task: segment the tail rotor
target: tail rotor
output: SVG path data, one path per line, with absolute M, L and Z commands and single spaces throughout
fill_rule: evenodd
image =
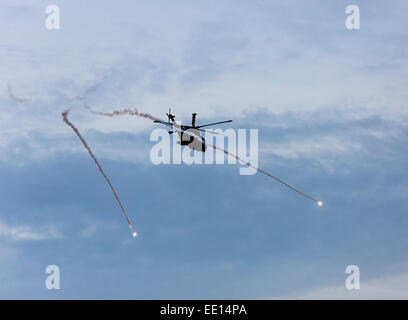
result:
M 171 114 L 171 108 L 169 108 L 169 113 L 166 113 L 166 114 L 168 117 L 168 122 L 170 122 L 170 120 L 173 121 L 175 121 L 175 116 Z

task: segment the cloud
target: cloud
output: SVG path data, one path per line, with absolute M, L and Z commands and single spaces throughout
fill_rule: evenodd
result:
M 0 237 L 4 237 L 10 239 L 14 241 L 33 241 L 53 239 L 57 239 L 62 237 L 62 236 L 55 226 L 51 226 L 41 227 L 37 229 L 27 225 L 13 226 L 6 224 L 4 221 L 0 220 Z
M 112 16 L 120 15 L 123 28 L 109 20 L 104 22 L 104 15 L 92 15 L 94 23 L 99 28 L 82 28 L 94 6 L 90 5 L 79 11 L 73 2 L 62 7 L 66 28 L 58 33 L 41 32 L 31 26 L 39 22 L 32 17 L 16 30 L 4 33 L 4 53 L 17 50 L 18 54 L 4 54 L 1 72 L 10 76 L 0 81 L 0 86 L 6 88 L 9 82 L 13 84 L 0 98 L 1 107 L 2 134 L 0 138 L 0 160 L 13 162 L 20 157 L 19 151 L 27 145 L 33 150 L 31 158 L 35 161 L 76 146 L 57 142 L 71 134 L 62 124 L 60 114 L 65 108 L 72 107 L 75 123 L 84 134 L 91 129 L 104 133 L 121 132 L 138 135 L 152 126 L 148 122 L 122 117 L 112 121 L 87 114 L 83 109 L 84 102 L 101 111 L 134 107 L 161 117 L 170 104 L 180 120 L 193 112 L 208 117 L 240 116 L 241 111 L 261 107 L 284 123 L 287 112 L 298 113 L 305 117 L 328 113 L 339 119 L 349 120 L 343 110 L 351 114 L 364 113 L 365 118 L 371 115 L 386 119 L 406 116 L 406 62 L 401 58 L 406 48 L 404 36 L 398 23 L 386 22 L 383 28 L 371 29 L 382 11 L 390 17 L 403 11 L 404 2 L 370 8 L 363 28 L 357 33 L 347 32 L 344 27 L 344 6 L 338 3 L 334 8 L 319 0 L 315 6 L 301 5 L 301 10 L 293 10 L 295 3 L 276 4 L 256 3 L 250 6 L 244 3 L 220 4 L 207 11 L 199 4 L 174 6 L 162 5 L 181 18 L 177 22 L 146 4 L 141 11 L 137 4 L 126 2 L 127 11 L 114 5 L 107 7 Z M 333 151 L 338 154 L 355 152 L 365 148 L 345 133 L 332 131 L 333 136 L 299 138 L 284 145 L 279 142 L 268 146 L 272 153 L 288 158 L 313 157 Z M 29 40 L 19 35 L 26 28 L 31 28 L 34 33 Z M 41 5 L 27 5 L 27 9 L 44 11 Z M 108 154 L 122 155 L 126 160 L 126 153 L 112 152 L 106 148 Z M 146 14 L 159 16 L 153 24 Z M 15 7 L 8 15 L 17 15 L 21 10 Z M 143 42 L 143 46 L 128 46 L 138 40 Z M 89 38 L 95 39 L 97 45 L 89 45 Z M 45 75 L 38 79 L 38 69 Z M 380 130 L 370 130 L 378 135 Z M 25 99 L 25 103 L 14 103 Z M 121 36 L 117 36 L 117 27 Z
M 246 59 L 248 41 L 243 33 L 231 26 L 226 25 L 226 22 L 220 23 L 203 23 L 193 30 L 191 34 L 183 61 L 184 65 L 183 70 L 186 70 L 181 77 L 181 81 L 186 85 L 197 84 L 201 85 L 206 82 L 216 80 L 217 76 L 231 71 L 244 65 Z
M 259 128 L 259 150 L 263 165 L 277 161 L 284 162 L 288 160 L 295 161 L 309 160 L 318 163 L 331 172 L 341 163 L 342 168 L 364 161 L 372 162 L 379 158 L 370 158 L 370 154 L 381 152 L 381 161 L 388 162 L 404 158 L 403 147 L 407 137 L 407 117 L 401 117 L 397 120 L 379 116 L 364 115 L 364 111 L 359 109 L 353 111 L 335 110 L 325 113 L 317 111 L 311 112 L 272 113 L 264 108 L 248 113 L 245 120 L 235 118 L 231 124 L 233 128 Z M 154 143 L 149 141 L 149 131 L 157 127 L 148 120 L 125 116 L 110 118 L 89 114 L 86 110 L 72 113 L 72 120 L 79 129 L 100 160 L 107 159 L 121 162 L 150 164 L 149 152 Z M 55 159 L 72 155 L 86 155 L 70 130 L 65 130 L 65 126 L 57 127 L 62 120 L 59 114 L 54 123 L 55 130 L 27 129 L 27 132 L 10 129 L 4 131 L 0 141 L 0 162 L 16 165 L 26 165 L 32 163 L 40 163 L 47 159 Z M 220 118 L 207 118 L 200 121 L 220 120 Z M 121 127 L 117 128 L 118 123 Z
M 373 165 L 377 167 L 392 163 L 402 163 L 406 157 L 404 145 L 407 139 L 407 117 L 402 117 L 397 121 L 377 116 L 365 116 L 361 110 L 356 108 L 355 112 L 340 110 L 327 113 L 313 112 L 304 112 L 273 114 L 269 112 L 262 111 L 250 114 L 245 122 L 247 126 L 252 128 L 259 126 L 259 152 L 263 164 L 271 162 L 275 164 L 290 161 L 294 164 L 305 161 L 316 164 L 329 172 L 347 170 L 354 168 L 362 163 Z M 373 153 L 382 156 L 372 157 Z
M 295 292 L 285 296 L 278 297 L 274 297 L 271 299 L 343 299 L 359 299 L 363 300 L 368 299 L 408 299 L 408 274 L 401 274 L 403 275 L 387 276 L 366 281 L 362 280 L 360 282 L 360 289 L 356 290 L 350 290 L 346 289 L 345 285 L 341 286 L 330 286 L 322 288 L 313 289 L 309 291 Z

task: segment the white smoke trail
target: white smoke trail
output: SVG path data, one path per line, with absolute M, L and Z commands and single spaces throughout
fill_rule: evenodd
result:
M 160 119 L 155 117 L 150 114 L 146 113 L 140 113 L 136 108 L 132 110 L 131 109 L 127 109 L 117 110 L 109 113 L 105 112 L 101 112 L 92 110 L 88 105 L 85 105 L 85 108 L 89 110 L 91 113 L 104 116 L 111 117 L 123 115 L 127 115 L 136 116 L 149 119 L 153 121 L 157 120 L 161 120 Z
M 118 195 L 115 190 L 110 180 L 99 163 L 97 159 L 94 155 L 84 138 L 82 136 L 78 129 L 69 121 L 68 116 L 70 110 L 67 110 L 62 113 L 63 119 L 63 120 L 76 134 L 91 157 L 94 161 L 98 168 L 100 172 L 103 176 L 108 184 L 122 211 L 128 223 L 130 229 L 131 229 L 133 237 L 136 237 L 137 235 L 129 218 L 120 200 Z

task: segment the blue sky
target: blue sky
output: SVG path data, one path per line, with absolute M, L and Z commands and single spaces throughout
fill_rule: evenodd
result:
M 172 1 L 141 2 L 59 1 L 5 1 L 1 1 L 0 92 L 0 298 L 79 299 L 230 298 L 235 299 L 306 298 L 408 298 L 407 226 L 408 164 L 407 63 L 407 25 L 405 14 L 408 5 L 403 1 L 307 1 Z M 153 165 L 150 161 L 150 132 L 156 127 L 148 120 L 129 117 L 103 118 L 91 114 L 83 107 L 85 102 L 101 112 L 133 107 L 161 118 L 170 106 L 179 120 L 190 121 L 191 113 L 197 111 L 199 123 L 233 118 L 231 128 L 259 129 L 259 166 L 324 201 L 322 209 L 263 175 L 241 176 L 237 165 Z M 71 107 L 70 118 L 82 132 L 119 194 L 140 237 L 134 240 L 106 183 L 73 132 L 62 122 L 61 111 Z M 346 265 L 360 266 L 361 290 L 350 292 L 344 288 Z M 361 30 L 345 30 L 345 7 L 350 4 L 360 5 Z M 54 263 L 61 269 L 61 291 L 45 289 L 45 268 Z M 61 30 L 45 29 L 45 7 L 51 3 L 60 6 Z

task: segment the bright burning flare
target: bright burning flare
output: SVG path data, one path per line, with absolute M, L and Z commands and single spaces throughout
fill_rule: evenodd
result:
M 317 204 L 317 205 L 321 207 L 322 205 L 323 207 L 323 202 L 322 201 L 318 201 Z
M 132 235 L 135 239 L 138 235 L 137 232 L 133 232 Z

